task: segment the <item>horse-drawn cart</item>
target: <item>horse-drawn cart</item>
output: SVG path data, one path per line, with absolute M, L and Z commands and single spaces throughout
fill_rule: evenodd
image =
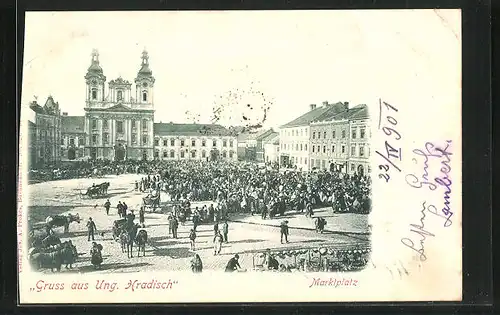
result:
M 146 195 L 148 196 L 143 197 L 143 205 L 145 209 L 149 209 L 153 212 L 155 212 L 157 208 L 160 208 L 160 194 L 159 192 L 155 192 L 151 194 Z
M 98 185 L 93 185 L 87 189 L 86 193 L 82 194 L 81 192 L 81 196 L 87 196 L 91 198 L 101 198 L 107 196 L 108 189 L 110 185 L 110 183 L 109 182 L 105 182 Z

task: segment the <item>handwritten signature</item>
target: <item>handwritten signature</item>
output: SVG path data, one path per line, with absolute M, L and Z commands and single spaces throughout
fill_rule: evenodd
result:
M 434 215 L 442 218 L 446 218 L 433 204 L 427 205 L 426 201 L 422 202 L 421 216 L 418 224 L 410 224 L 410 232 L 415 234 L 420 237 L 417 243 L 419 243 L 419 247 L 417 248 L 416 242 L 410 237 L 404 238 L 401 239 L 401 243 L 407 247 L 418 253 L 420 261 L 424 261 L 428 259 L 425 253 L 425 242 L 427 239 L 427 237 L 434 237 L 435 235 L 427 230 L 426 231 L 425 225 L 426 213 L 430 213 Z
M 414 148 L 413 153 L 419 156 L 423 157 L 423 173 L 420 178 L 413 174 L 406 175 L 405 179 L 407 184 L 414 188 L 419 189 L 426 186 L 431 191 L 435 191 L 439 186 L 444 187 L 445 191 L 443 197 L 444 201 L 442 210 L 441 210 L 445 217 L 444 228 L 452 225 L 451 217 L 453 216 L 450 206 L 450 200 L 452 181 L 449 176 L 452 169 L 450 165 L 452 153 L 450 151 L 451 140 L 447 140 L 445 148 L 441 148 L 430 142 L 426 142 L 424 150 Z M 429 165 L 431 157 L 440 159 L 440 176 L 436 177 L 432 180 L 429 179 Z M 413 163 L 418 163 L 417 158 L 412 159 Z

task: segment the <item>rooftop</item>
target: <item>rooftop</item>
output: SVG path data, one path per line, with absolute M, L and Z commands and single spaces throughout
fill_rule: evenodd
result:
M 229 136 L 233 134 L 226 128 L 220 125 L 212 124 L 194 124 L 172 123 L 154 123 L 154 135 L 165 136 L 173 135 L 184 136 L 200 136 L 204 135 L 209 136 Z
M 338 103 L 324 105 L 320 107 L 316 107 L 303 115 L 290 122 L 286 124 L 281 126 L 280 128 L 284 128 L 305 126 L 309 125 L 312 121 L 320 121 L 325 119 L 325 117 L 332 116 L 341 112 L 346 111 L 346 105 L 341 102 L 336 102 Z

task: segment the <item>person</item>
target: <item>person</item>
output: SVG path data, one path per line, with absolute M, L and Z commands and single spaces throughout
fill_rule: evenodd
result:
M 197 226 L 201 223 L 200 222 L 199 211 L 197 207 L 194 213 L 192 218 L 193 226 L 194 231 L 196 231 Z
M 196 233 L 194 229 L 191 229 L 189 236 L 191 248 L 192 251 L 195 251 L 195 245 Z
M 119 201 L 117 207 L 117 211 L 120 218 L 123 217 L 123 206 L 121 202 L 122 201 Z
M 214 232 L 214 236 L 216 236 L 219 231 L 218 222 L 215 222 L 213 228 Z
M 228 225 L 227 220 L 226 220 L 223 225 L 222 229 L 223 233 L 223 239 L 226 244 L 228 241 Z
M 222 248 L 223 238 L 220 231 L 217 231 L 215 236 L 214 237 L 213 241 L 214 245 L 214 255 L 216 255 L 220 254 L 221 248 Z
M 96 242 L 92 242 L 92 247 L 90 251 L 91 258 L 91 262 L 95 269 L 96 268 L 100 268 L 100 266 L 103 261 L 102 254 L 101 249 L 102 251 L 102 245 L 96 243 Z
M 196 253 L 191 261 L 191 268 L 194 273 L 198 273 L 202 272 L 203 266 L 200 256 L 197 254 Z
M 89 217 L 89 219 L 86 225 L 87 226 L 88 234 L 88 241 L 92 240 L 91 239 L 91 237 L 93 242 L 94 240 L 94 232 L 97 232 L 97 229 L 95 224 L 91 217 Z
M 104 205 L 106 212 L 107 215 L 109 215 L 109 211 L 111 204 L 108 198 L 106 202 Z
M 229 260 L 226 266 L 225 271 L 226 272 L 233 272 L 238 269 L 241 269 L 241 267 L 239 264 L 239 256 L 237 253 L 234 257 Z
M 262 213 L 261 217 L 264 221 L 267 217 L 268 211 L 268 207 L 266 203 L 264 202 L 262 206 Z
M 268 259 L 268 263 L 267 265 L 268 269 L 273 270 L 278 270 L 279 264 L 279 263 L 276 258 L 272 255 L 270 254 Z
M 289 242 L 288 239 L 289 230 L 288 225 L 288 220 L 287 222 L 286 220 L 282 222 L 280 226 L 281 238 L 281 243 L 283 243 L 283 236 L 287 244 Z
M 315 214 L 313 212 L 312 203 L 310 202 L 308 202 L 306 207 L 306 211 L 305 216 L 307 217 L 311 217 Z
M 135 191 L 138 191 L 139 187 L 138 181 L 136 179 L 135 184 Z
M 126 217 L 127 215 L 127 211 L 128 207 L 125 202 L 122 203 L 123 207 L 123 217 Z
M 175 216 L 174 218 L 173 216 L 171 225 L 173 237 L 175 239 L 177 239 L 177 232 L 178 226 L 178 222 Z
M 169 229 L 168 234 L 171 235 L 172 233 L 172 225 L 173 217 L 172 213 L 169 213 L 168 217 L 167 218 L 169 225 Z
M 144 206 L 141 206 L 140 210 L 139 211 L 139 223 L 143 226 L 141 227 L 145 227 L 145 213 Z

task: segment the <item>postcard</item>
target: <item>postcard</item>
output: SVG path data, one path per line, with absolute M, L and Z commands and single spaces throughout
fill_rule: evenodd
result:
M 17 223 L 20 304 L 83 303 L 338 302 L 417 301 L 458 301 L 462 300 L 461 155 L 461 10 L 315 10 L 311 11 L 198 11 L 27 12 L 24 39 Z

